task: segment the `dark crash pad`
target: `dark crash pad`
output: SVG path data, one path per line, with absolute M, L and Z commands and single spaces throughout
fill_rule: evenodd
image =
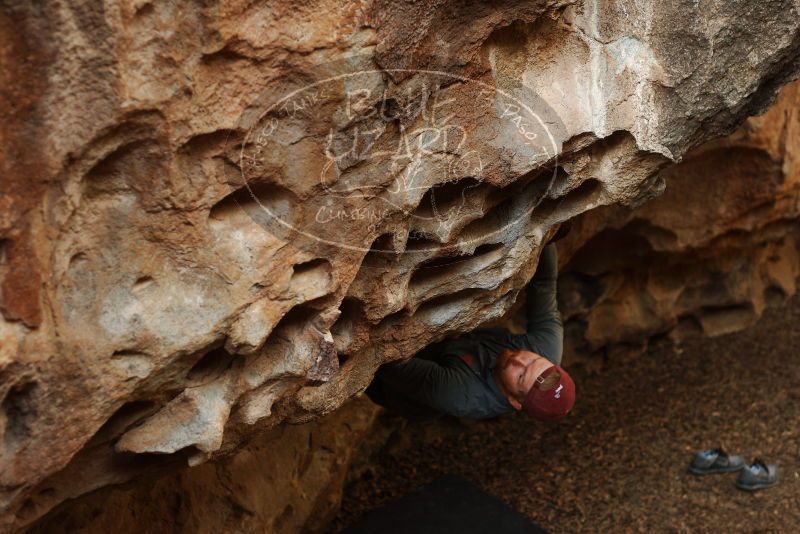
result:
M 486 493 L 461 477 L 447 475 L 417 489 L 396 500 L 369 512 L 354 524 L 343 530 L 340 534 L 447 534 L 451 533 L 466 534 L 548 534 L 544 530 L 494 496 Z

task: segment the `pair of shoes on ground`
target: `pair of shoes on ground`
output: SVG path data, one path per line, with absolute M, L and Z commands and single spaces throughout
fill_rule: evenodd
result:
M 742 456 L 728 454 L 721 448 L 699 451 L 695 454 L 689 467 L 689 472 L 696 475 L 701 475 L 719 473 L 741 472 L 735 485 L 742 490 L 753 491 L 770 487 L 777 483 L 779 477 L 777 464 L 767 464 L 759 458 L 755 459 L 753 463 L 747 466 Z

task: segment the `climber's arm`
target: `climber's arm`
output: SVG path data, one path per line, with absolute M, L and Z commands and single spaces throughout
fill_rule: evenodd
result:
M 556 363 L 560 362 L 563 349 L 563 327 L 557 305 L 556 293 L 558 272 L 557 263 L 557 252 L 554 244 L 550 244 L 545 247 L 540 256 L 536 272 L 526 289 L 527 335 L 532 345 L 540 350 L 547 357 Z
M 381 366 L 376 374 L 376 378 L 382 381 L 384 385 L 438 411 L 452 415 L 461 416 L 469 403 L 469 388 L 460 369 L 436 361 L 418 358 L 412 358 L 401 362 L 394 362 Z

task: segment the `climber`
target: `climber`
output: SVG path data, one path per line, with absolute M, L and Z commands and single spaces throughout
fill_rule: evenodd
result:
M 575 392 L 573 380 L 559 365 L 562 355 L 563 329 L 556 302 L 557 256 L 555 246 L 551 243 L 544 248 L 535 274 L 526 289 L 527 333 L 515 335 L 503 328 L 479 329 L 467 334 L 430 345 L 413 358 L 400 362 L 391 362 L 380 367 L 366 393 L 375 402 L 390 411 L 412 418 L 444 414 L 473 419 L 491 418 L 520 409 L 535 419 L 550 421 L 562 419 L 574 404 Z

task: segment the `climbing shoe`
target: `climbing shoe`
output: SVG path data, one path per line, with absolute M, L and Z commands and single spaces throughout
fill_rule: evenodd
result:
M 712 474 L 717 473 L 726 473 L 738 471 L 745 467 L 745 462 L 742 456 L 734 455 L 729 455 L 721 448 L 709 449 L 696 452 L 689 466 L 689 472 L 696 475 Z
M 750 491 L 771 487 L 778 482 L 778 469 L 777 465 L 771 464 L 767 464 L 757 457 L 752 464 L 742 470 L 736 483 L 737 487 L 743 490 Z

